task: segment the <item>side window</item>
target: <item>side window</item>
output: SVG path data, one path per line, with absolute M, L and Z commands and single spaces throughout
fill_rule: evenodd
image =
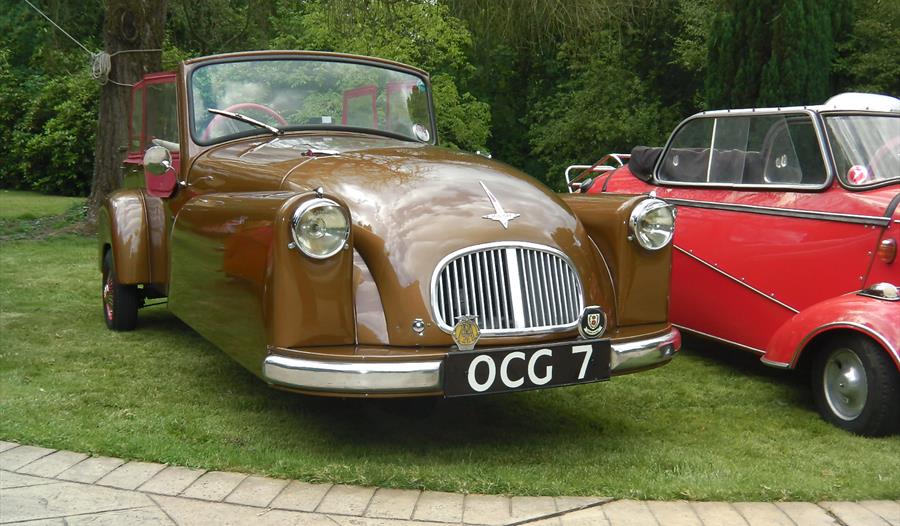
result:
M 689 121 L 678 131 L 664 157 L 657 174 L 658 179 L 663 182 L 733 186 L 748 185 L 795 185 L 818 186 L 825 182 L 827 175 L 814 125 L 807 114 L 763 114 L 700 118 Z
M 178 144 L 179 136 L 177 118 L 177 103 L 174 82 L 148 84 L 146 88 L 147 106 L 147 124 L 146 129 L 148 145 L 149 147 L 154 138 L 172 144 Z
M 825 182 L 827 175 L 816 134 L 811 121 L 807 117 L 801 118 L 786 118 L 772 126 L 765 140 L 762 150 L 764 154 L 763 184 L 820 185 Z
M 142 147 L 141 141 L 142 137 L 144 117 L 143 113 L 144 109 L 144 88 L 140 88 L 133 91 L 132 100 L 132 109 L 131 122 L 129 151 L 140 151 Z
M 665 153 L 658 172 L 658 179 L 666 182 L 687 183 L 706 183 L 709 165 L 709 149 L 713 136 L 715 119 L 700 118 L 689 121 L 680 129 L 672 140 L 669 148 Z

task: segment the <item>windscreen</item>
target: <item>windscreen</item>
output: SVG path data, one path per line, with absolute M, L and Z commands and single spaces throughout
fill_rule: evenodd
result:
M 352 129 L 390 135 L 429 143 L 434 134 L 425 79 L 406 72 L 361 62 L 314 59 L 266 59 L 215 63 L 199 67 L 191 76 L 190 94 L 192 103 L 192 134 L 198 143 L 207 144 L 254 133 L 268 133 L 265 129 L 257 125 L 209 112 L 213 109 L 238 114 L 282 130 L 299 129 Z
M 826 127 L 831 145 L 837 172 L 847 185 L 864 186 L 883 183 L 892 180 L 900 180 L 900 116 L 882 115 L 842 115 L 825 117 Z

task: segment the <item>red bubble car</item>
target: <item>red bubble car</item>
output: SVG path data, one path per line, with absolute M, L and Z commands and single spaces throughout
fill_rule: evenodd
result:
M 787 369 L 811 365 L 814 400 L 824 419 L 851 432 L 873 436 L 892 434 L 900 428 L 900 271 L 896 258 L 900 229 L 900 99 L 881 95 L 850 93 L 835 96 L 821 106 L 711 111 L 690 116 L 675 129 L 664 148 L 636 147 L 630 155 L 610 154 L 594 165 L 571 166 L 566 172 L 570 192 L 651 194 L 677 206 L 677 227 L 674 242 L 670 319 L 683 330 L 757 353 L 766 365 Z

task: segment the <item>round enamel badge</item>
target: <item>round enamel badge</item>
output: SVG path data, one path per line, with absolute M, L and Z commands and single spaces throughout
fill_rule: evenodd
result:
M 583 309 L 579 323 L 579 332 L 584 339 L 593 339 L 602 335 L 605 330 L 607 322 L 607 318 L 605 312 L 598 306 L 588 306 Z
M 848 181 L 852 184 L 857 185 L 864 184 L 869 178 L 869 172 L 868 168 L 862 165 L 853 165 L 848 171 L 847 175 Z

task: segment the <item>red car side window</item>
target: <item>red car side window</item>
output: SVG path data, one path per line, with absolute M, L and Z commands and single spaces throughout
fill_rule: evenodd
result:
M 657 174 L 659 181 L 686 184 L 721 185 L 725 186 L 758 185 L 820 186 L 827 180 L 827 172 L 812 119 L 806 114 L 762 114 L 750 116 L 703 117 L 688 121 L 677 132 L 666 151 Z

